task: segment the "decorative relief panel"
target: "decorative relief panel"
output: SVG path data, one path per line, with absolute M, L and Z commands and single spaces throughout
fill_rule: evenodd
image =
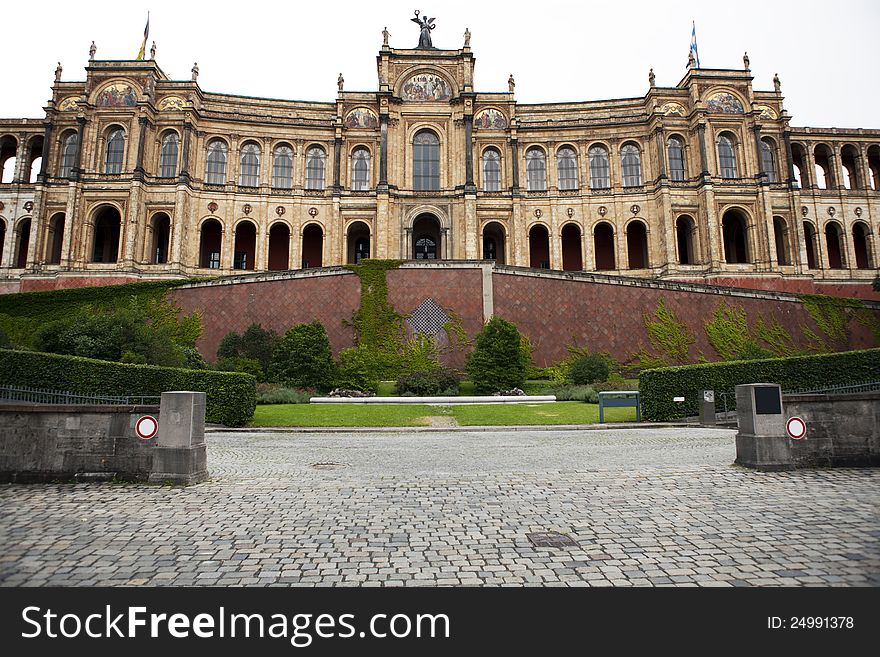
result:
M 674 102 L 670 102 L 663 105 L 660 109 L 661 113 L 665 115 L 670 115 L 684 117 L 688 115 L 685 109 L 681 104 Z
M 77 96 L 69 97 L 64 99 L 59 103 L 58 107 L 59 111 L 65 112 L 70 111 L 76 111 L 78 107 L 78 104 L 81 98 Z
M 449 101 L 452 97 L 451 87 L 448 82 L 441 77 L 437 75 L 429 73 L 422 73 L 413 76 L 404 84 L 401 90 L 401 95 L 404 100 L 413 101 Z
M 778 116 L 775 110 L 769 106 L 763 105 L 757 105 L 756 108 L 760 113 L 760 117 L 772 120 L 777 120 Z
M 131 107 L 136 105 L 137 101 L 137 94 L 131 85 L 126 83 L 113 83 L 103 88 L 97 96 L 96 103 L 97 107 Z
M 371 109 L 365 108 L 358 108 L 351 111 L 346 115 L 344 123 L 346 128 L 359 129 L 374 129 L 379 127 L 379 120 L 377 115 Z
M 740 114 L 744 113 L 744 109 L 742 103 L 737 97 L 729 93 L 723 92 L 712 95 L 707 101 L 706 105 L 709 111 L 715 113 L 736 114 Z
M 186 107 L 186 100 L 177 96 L 169 96 L 162 99 L 159 104 L 158 108 L 160 111 L 171 110 L 184 110 Z
M 474 128 L 481 129 L 505 129 L 508 125 L 507 120 L 501 112 L 493 108 L 479 111 L 474 118 Z

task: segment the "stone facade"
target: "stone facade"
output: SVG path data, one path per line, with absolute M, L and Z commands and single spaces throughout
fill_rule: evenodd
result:
M 645 95 L 629 99 L 529 105 L 517 103 L 512 82 L 507 93 L 486 93 L 473 88 L 475 58 L 470 49 L 395 49 L 383 44 L 377 57 L 378 91 L 339 91 L 335 102 L 302 102 L 223 95 L 202 90 L 197 80 L 171 81 L 155 61 L 88 61 L 85 82 L 55 81 L 44 120 L 0 120 L 1 167 L 9 159 L 10 182 L 0 185 L 0 292 L 149 278 L 186 277 L 339 265 L 366 257 L 390 258 L 487 259 L 510 265 L 681 280 L 775 288 L 782 280 L 827 285 L 833 293 L 858 294 L 876 274 L 880 207 L 880 130 L 791 128 L 780 90 L 755 91 L 750 71 L 691 68 L 675 88 L 650 87 Z

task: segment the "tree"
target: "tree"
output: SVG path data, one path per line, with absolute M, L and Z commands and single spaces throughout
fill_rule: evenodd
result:
M 515 325 L 497 317 L 492 317 L 477 336 L 475 350 L 469 357 L 465 368 L 478 393 L 485 394 L 520 387 L 524 384 L 529 360 L 524 345 L 525 341 Z
M 270 372 L 270 379 L 289 387 L 313 388 L 324 391 L 331 389 L 335 376 L 335 367 L 328 337 L 324 328 L 319 322 L 314 321 L 308 324 L 301 324 L 289 329 L 277 343 L 273 353 Z
M 266 381 L 269 375 L 273 352 L 278 340 L 277 334 L 271 330 L 265 330 L 258 324 L 252 323 L 241 336 L 233 331 L 228 333 L 222 340 L 218 348 L 217 355 L 218 361 L 232 361 L 238 359 L 245 359 L 257 361 L 261 367 L 262 373 L 257 376 L 258 381 Z

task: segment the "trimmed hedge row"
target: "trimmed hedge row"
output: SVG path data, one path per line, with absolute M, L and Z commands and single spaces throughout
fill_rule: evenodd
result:
M 736 385 L 751 383 L 775 383 L 781 385 L 783 390 L 814 389 L 880 379 L 880 349 L 866 350 L 807 356 L 704 364 L 644 370 L 638 377 L 643 417 L 652 421 L 665 421 L 698 414 L 698 392 L 702 390 L 727 391 L 728 408 L 735 408 L 734 390 Z M 684 396 L 684 403 L 672 401 L 674 396 Z
M 0 349 L 0 385 L 13 385 L 85 393 L 115 395 L 160 395 L 163 391 L 183 390 L 207 392 L 206 421 L 241 427 L 251 420 L 256 406 L 256 378 L 247 374 L 173 368 L 148 365 L 132 365 L 72 356 Z

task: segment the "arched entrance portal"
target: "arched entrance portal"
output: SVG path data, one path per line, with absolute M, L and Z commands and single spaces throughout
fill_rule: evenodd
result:
M 722 227 L 725 259 L 728 264 L 750 263 L 748 252 L 747 219 L 741 211 L 733 209 L 725 212 L 722 222 Z
M 440 224 L 436 217 L 430 214 L 420 214 L 413 223 L 412 236 L 412 241 L 413 249 L 412 258 L 416 260 L 431 260 L 440 259 L 442 255 L 441 235 Z
M 302 269 L 322 267 L 323 247 L 323 231 L 320 225 L 314 224 L 310 224 L 303 229 L 302 238 Z
M 370 230 L 368 225 L 360 220 L 351 224 L 348 229 L 347 238 L 347 262 L 350 264 L 358 264 L 365 259 L 370 258 Z
M 483 259 L 488 260 L 493 260 L 498 264 L 505 264 L 505 235 L 503 227 L 498 222 L 490 222 L 484 227 L 483 234 Z
M 583 267 L 581 246 L 582 242 L 580 228 L 575 224 L 570 223 L 564 226 L 561 233 L 561 237 L 563 268 L 564 271 L 581 271 Z
M 65 213 L 57 213 L 50 219 L 49 226 L 49 232 L 47 242 L 47 262 L 50 264 L 59 264 L 61 261 L 63 239 L 65 223 Z
M 94 229 L 92 262 L 99 263 L 114 263 L 118 261 L 121 224 L 120 212 L 113 206 L 105 206 L 98 211 L 94 220 Z
M 549 236 L 547 228 L 541 224 L 536 224 L 530 229 L 529 234 L 530 267 L 535 268 L 550 269 L 550 257 Z
M 288 270 L 289 266 L 290 230 L 286 223 L 278 221 L 271 226 L 269 234 L 268 269 L 271 271 Z

